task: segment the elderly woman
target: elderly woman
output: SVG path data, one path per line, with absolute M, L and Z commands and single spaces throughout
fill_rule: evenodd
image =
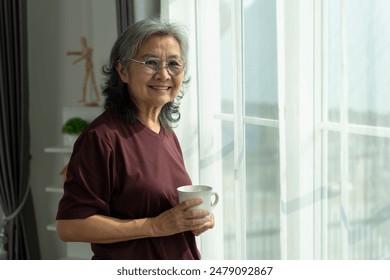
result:
M 77 140 L 69 163 L 67 176 L 64 186 L 64 194 L 60 202 L 57 217 L 57 233 L 63 241 L 90 242 L 93 253 L 93 259 L 201 259 L 196 244 L 195 235 L 199 235 L 214 226 L 214 218 L 205 210 L 189 210 L 190 207 L 200 204 L 200 199 L 188 200 L 178 205 L 177 186 L 192 184 L 185 168 L 181 149 L 175 134 L 171 128 L 180 118 L 178 100 L 182 95 L 181 91 L 183 84 L 188 83 L 187 69 L 188 41 L 185 33 L 178 25 L 158 20 L 149 19 L 135 23 L 120 35 L 113 47 L 109 63 L 103 70 L 107 78 L 103 93 L 105 97 L 105 111 L 93 121 Z

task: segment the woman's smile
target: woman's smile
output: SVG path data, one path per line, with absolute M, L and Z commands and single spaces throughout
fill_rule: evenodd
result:
M 148 86 L 148 87 L 154 90 L 163 91 L 167 90 L 171 88 L 170 86 L 159 86 L 152 85 Z

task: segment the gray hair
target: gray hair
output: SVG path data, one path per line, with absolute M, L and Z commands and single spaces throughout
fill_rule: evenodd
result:
M 126 120 L 131 123 L 136 121 L 137 112 L 137 108 L 128 95 L 127 88 L 121 80 L 116 70 L 116 63 L 119 61 L 125 69 L 127 66 L 127 61 L 135 56 L 141 44 L 150 37 L 154 35 L 163 36 L 172 36 L 177 40 L 180 46 L 180 54 L 185 63 L 183 85 L 187 85 L 190 80 L 188 73 L 188 38 L 184 26 L 177 23 L 173 23 L 159 19 L 144 19 L 133 24 L 120 34 L 115 43 L 111 51 L 110 60 L 108 64 L 103 67 L 103 73 L 106 77 L 106 81 L 103 87 L 103 94 L 105 97 L 105 109 L 111 111 L 119 113 Z M 179 106 L 179 101 L 184 93 L 182 88 L 179 95 L 175 100 L 164 105 L 161 111 L 159 118 L 163 125 L 169 128 L 180 119 Z
M 187 73 L 188 57 L 188 38 L 183 25 L 176 23 L 170 23 L 170 22 L 158 19 L 146 19 L 135 23 L 124 31 L 118 38 L 112 50 L 110 61 L 116 63 L 117 60 L 121 61 L 122 66 L 126 68 L 128 59 L 135 56 L 141 44 L 147 39 L 153 35 L 164 36 L 169 35 L 174 37 L 179 42 L 181 57 L 185 62 L 185 67 L 184 72 Z

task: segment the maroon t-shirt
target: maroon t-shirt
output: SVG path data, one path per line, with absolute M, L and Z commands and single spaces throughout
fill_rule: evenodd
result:
M 139 122 L 130 125 L 117 116 L 107 111 L 96 118 L 80 136 L 75 144 L 68 168 L 67 178 L 64 184 L 64 194 L 59 204 L 57 219 L 82 219 L 95 214 L 99 214 L 122 219 L 136 219 L 150 217 L 155 217 L 178 204 L 177 186 L 192 184 L 185 167 L 180 146 L 174 132 L 161 128 L 160 133 L 156 134 Z M 147 238 L 109 244 L 91 244 L 95 259 L 201 259 L 194 236 L 190 231 L 165 237 Z

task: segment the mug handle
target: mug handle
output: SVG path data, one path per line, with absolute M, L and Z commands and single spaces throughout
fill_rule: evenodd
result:
M 219 196 L 218 193 L 214 192 L 212 192 L 211 196 L 214 196 L 214 200 L 211 204 L 211 210 L 216 206 L 219 200 Z

